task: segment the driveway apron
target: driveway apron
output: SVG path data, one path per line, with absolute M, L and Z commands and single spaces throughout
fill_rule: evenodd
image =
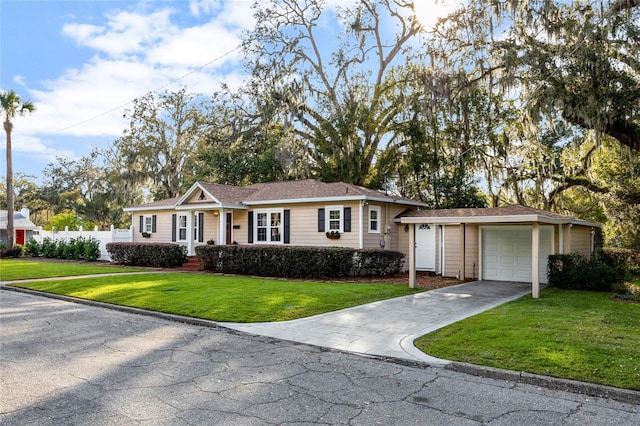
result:
M 530 293 L 531 283 L 487 281 L 475 281 L 412 295 L 377 302 L 305 318 L 283 322 L 259 323 L 220 323 L 222 326 L 249 333 L 357 353 L 391 357 L 395 358 L 427 362 L 433 365 L 446 365 L 448 361 L 432 357 L 414 348 L 413 341 L 420 336 Z

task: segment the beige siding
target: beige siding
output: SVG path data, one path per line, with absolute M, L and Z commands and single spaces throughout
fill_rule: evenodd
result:
M 478 279 L 479 265 L 479 229 L 478 225 L 473 225 L 467 224 L 465 230 L 465 278 L 471 278 Z
M 457 277 L 460 271 L 460 254 L 461 250 L 460 243 L 460 225 L 448 225 L 444 226 L 445 240 L 444 256 L 445 258 L 444 271 L 442 275 L 446 277 Z
M 133 212 L 132 216 L 133 234 L 133 242 L 139 242 L 170 243 L 172 235 L 172 218 L 173 210 L 159 210 L 157 211 L 143 211 Z M 142 237 L 139 227 L 140 221 L 139 216 L 156 215 L 156 232 L 151 234 L 149 238 Z
M 385 207 L 380 203 L 373 203 L 363 206 L 363 212 L 364 219 L 363 222 L 363 248 L 381 248 L 380 241 L 385 239 L 385 222 L 387 224 Z M 378 207 L 380 208 L 379 229 L 378 227 L 379 232 L 369 232 L 369 213 L 372 206 Z
M 577 252 L 588 258 L 591 256 L 591 228 L 589 227 L 574 225 L 571 229 L 571 252 Z
M 239 229 L 232 229 L 232 241 L 234 241 L 241 245 L 248 243 L 248 210 L 233 210 L 233 225 L 239 226 Z

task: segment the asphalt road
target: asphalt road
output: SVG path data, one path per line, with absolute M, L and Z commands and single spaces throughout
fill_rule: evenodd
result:
M 0 423 L 4 425 L 213 425 L 218 424 L 241 425 L 293 424 L 414 425 L 640 425 L 639 406 L 505 381 L 476 377 L 440 368 L 410 366 L 222 329 L 191 325 L 7 291 L 0 291 Z

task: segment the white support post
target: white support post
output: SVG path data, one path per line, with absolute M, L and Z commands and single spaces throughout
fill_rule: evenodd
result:
M 219 220 L 219 233 L 218 231 L 219 239 L 218 244 L 221 245 L 225 245 L 226 243 L 226 213 L 224 209 L 220 209 Z
M 532 298 L 539 298 L 539 238 L 540 240 L 539 223 L 537 222 L 533 222 L 532 227 L 532 275 L 531 273 L 532 281 Z
M 193 231 L 194 227 L 193 218 L 193 211 L 187 211 L 186 213 L 187 221 L 186 225 L 187 231 L 187 253 L 189 257 L 195 255 L 194 248 L 194 238 Z
M 134 238 L 134 227 L 132 224 L 129 228 L 129 242 L 133 242 Z
M 558 228 L 559 239 L 558 244 L 558 253 L 560 254 L 564 254 L 564 236 L 563 225 L 559 223 Z
M 415 224 L 411 223 L 409 231 L 409 288 L 415 288 L 416 282 L 416 253 L 415 228 Z
M 362 249 L 364 248 L 364 229 L 365 223 L 363 215 L 364 215 L 364 208 L 365 202 L 364 200 L 359 203 L 359 248 Z

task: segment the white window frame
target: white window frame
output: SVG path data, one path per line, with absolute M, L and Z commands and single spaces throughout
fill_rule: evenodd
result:
M 144 228 L 141 232 L 147 233 L 151 234 L 153 229 L 153 215 L 144 215 L 143 218 L 143 224 Z
M 340 205 L 335 205 L 331 206 L 325 206 L 325 232 L 338 231 L 339 233 L 343 233 L 344 225 L 344 206 Z M 339 211 L 339 229 L 331 228 L 331 221 L 336 221 L 336 219 L 331 219 L 331 212 L 336 212 L 334 211 Z
M 188 232 L 188 221 L 187 214 L 178 214 L 177 218 L 177 222 L 176 224 L 177 228 L 176 233 L 177 231 L 177 241 L 187 241 Z M 184 237 L 181 235 L 183 230 L 184 232 Z M 184 218 L 184 226 L 182 222 L 182 221 Z
M 284 209 L 262 209 L 258 210 L 254 210 L 254 244 L 284 244 Z M 279 214 L 280 218 L 279 224 L 276 226 L 272 225 L 272 214 Z M 266 226 L 259 226 L 259 216 L 262 214 L 266 214 Z M 260 228 L 264 228 L 266 233 L 266 240 L 260 240 L 260 236 L 258 231 Z M 272 240 L 273 230 L 278 230 L 279 240 Z
M 377 233 L 377 234 L 381 233 L 381 207 L 379 206 L 369 206 L 369 215 L 368 213 L 369 219 L 369 233 Z M 376 222 L 376 228 L 378 229 L 372 229 L 372 223 Z M 372 217 L 372 212 L 376 212 L 376 217 L 374 220 Z

